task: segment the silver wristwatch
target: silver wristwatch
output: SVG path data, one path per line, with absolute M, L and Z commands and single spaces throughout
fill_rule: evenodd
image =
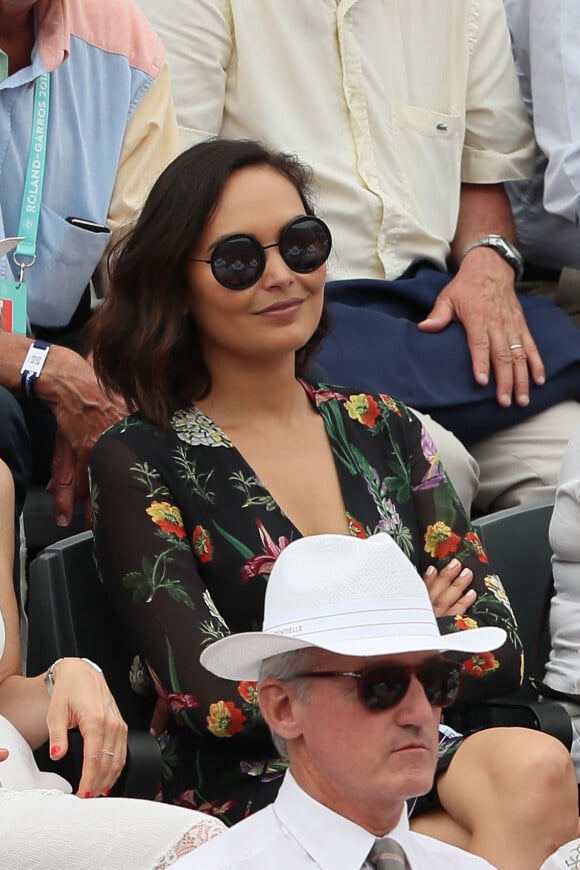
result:
M 522 278 L 524 266 L 524 261 L 521 254 L 514 244 L 499 234 L 490 234 L 470 243 L 463 252 L 462 258 L 471 250 L 477 247 L 483 246 L 493 248 L 513 269 L 517 281 Z

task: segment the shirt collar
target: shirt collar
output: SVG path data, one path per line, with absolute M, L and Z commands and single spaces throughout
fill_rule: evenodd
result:
M 273 810 L 280 823 L 300 844 L 318 866 L 324 870 L 333 870 L 337 867 L 351 868 L 358 870 L 363 866 L 375 840 L 375 836 L 355 823 L 329 809 L 308 795 L 298 784 L 288 770 L 273 806 Z M 401 838 L 401 845 L 405 848 L 404 835 L 408 828 L 406 806 L 404 806 L 398 824 L 389 834 L 396 839 Z
M 38 52 L 47 72 L 51 72 L 68 57 L 70 49 L 70 19 L 69 0 L 38 0 L 37 19 L 38 36 L 37 41 Z

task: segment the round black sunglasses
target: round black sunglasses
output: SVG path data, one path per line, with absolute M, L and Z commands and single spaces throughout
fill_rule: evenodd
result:
M 232 290 L 245 290 L 257 282 L 265 270 L 265 250 L 277 246 L 283 260 L 292 271 L 299 273 L 313 272 L 325 263 L 330 253 L 332 242 L 330 230 L 319 217 L 305 215 L 294 219 L 283 228 L 277 243 L 262 246 L 254 236 L 242 233 L 229 235 L 218 242 L 212 252 L 210 259 L 188 258 L 190 261 L 208 263 L 216 280 L 223 286 Z
M 321 671 L 306 672 L 295 675 L 292 679 L 309 678 L 325 678 L 348 677 L 357 679 L 357 689 L 360 702 L 369 710 L 385 710 L 393 708 L 403 699 L 410 685 L 411 675 L 415 675 L 421 684 L 427 699 L 432 706 L 444 708 L 454 703 L 460 690 L 463 667 L 459 662 L 442 660 L 424 664 L 418 667 L 392 666 L 373 666 L 357 672 Z

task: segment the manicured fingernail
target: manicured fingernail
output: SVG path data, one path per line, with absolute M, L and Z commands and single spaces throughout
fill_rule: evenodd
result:
M 511 404 L 511 397 L 507 394 L 503 394 L 500 398 L 500 403 L 505 407 L 509 407 Z
M 60 515 L 56 518 L 56 522 L 59 527 L 66 527 L 68 524 L 66 516 L 62 515 Z
M 91 798 L 91 794 L 90 792 L 86 792 L 84 795 L 84 798 Z
M 460 573 L 460 575 L 459 576 L 463 578 L 467 576 L 470 572 L 470 569 L 464 568 Z
M 103 796 L 110 796 L 111 792 L 111 791 L 110 787 L 109 789 L 105 790 L 103 794 L 105 795 Z
M 536 379 L 536 383 L 539 385 L 541 385 L 545 384 L 545 378 L 544 376 L 540 376 Z
M 450 561 L 450 562 L 448 566 L 450 568 L 455 568 L 460 564 L 458 559 L 454 558 Z
M 50 754 L 52 758 L 60 753 L 60 747 L 56 745 L 54 745 L 50 747 Z
M 427 568 L 425 572 L 425 576 L 429 577 L 433 575 L 436 571 L 435 567 L 431 565 Z
M 527 406 L 529 403 L 529 397 L 527 394 L 523 394 L 518 397 L 518 402 L 520 406 Z
M 484 386 L 488 384 L 488 376 L 486 373 L 480 372 L 477 376 L 477 381 L 479 384 Z

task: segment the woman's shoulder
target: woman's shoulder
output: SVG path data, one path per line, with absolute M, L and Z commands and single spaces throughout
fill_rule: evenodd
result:
M 306 390 L 311 396 L 316 405 L 320 407 L 327 403 L 335 403 L 341 405 L 350 419 L 357 420 L 364 423 L 375 422 L 378 418 L 393 415 L 403 421 L 410 422 L 416 419 L 412 412 L 405 403 L 386 393 L 382 393 L 366 390 L 360 386 L 342 385 L 336 385 L 320 382 L 303 382 Z

